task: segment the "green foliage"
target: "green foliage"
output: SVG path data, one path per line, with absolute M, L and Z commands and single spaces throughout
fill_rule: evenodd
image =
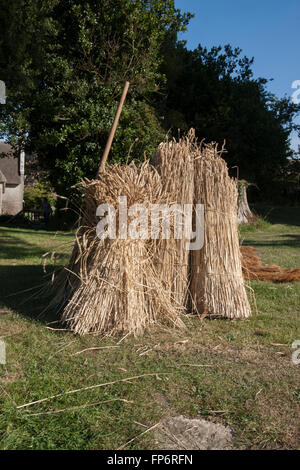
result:
M 263 198 L 271 191 L 274 184 L 289 174 L 289 159 L 292 154 L 289 145 L 289 137 L 292 130 L 299 130 L 299 126 L 293 125 L 293 119 L 299 112 L 300 106 L 292 103 L 288 98 L 278 99 L 272 94 L 267 92 L 267 80 L 260 78 L 254 80 L 251 68 L 254 60 L 241 56 L 241 50 L 228 45 L 223 48 L 214 46 L 210 51 L 200 45 L 193 51 L 187 50 L 184 43 L 178 43 L 172 37 L 165 45 L 165 59 L 161 70 L 167 77 L 167 96 L 165 101 L 161 103 L 161 114 L 165 115 L 165 129 L 172 128 L 175 135 L 178 128 L 185 130 L 193 126 L 199 138 L 222 143 L 226 141 L 227 152 L 224 156 L 230 166 L 238 166 L 240 177 L 256 183 Z
M 158 85 L 163 79 L 159 69 L 161 61 L 160 48 L 166 35 L 184 30 L 189 19 L 189 14 L 182 15 L 174 6 L 174 0 L 101 0 L 75 0 L 71 2 L 36 0 L 29 3 L 22 0 L 17 4 L 10 6 L 1 0 L 0 7 L 5 4 L 2 21 L 7 33 L 0 46 L 0 76 L 6 83 L 8 91 L 7 106 L 1 108 L 2 130 L 9 133 L 11 142 L 17 145 L 24 139 L 28 150 L 37 152 L 42 167 L 50 170 L 51 181 L 57 192 L 70 194 L 70 189 L 82 177 L 93 177 L 96 173 L 114 116 L 125 79 L 129 80 L 131 84 L 125 107 L 111 153 L 113 160 L 125 161 L 130 151 L 130 158 L 142 158 L 145 151 L 150 155 L 164 135 L 156 112 L 151 104 L 151 94 L 157 91 Z M 18 31 L 22 25 L 22 34 Z
M 250 232 L 254 232 L 267 230 L 269 229 L 271 224 L 264 218 L 262 217 L 255 216 L 254 220 L 252 221 L 248 224 L 240 224 L 238 228 L 239 228 L 240 239 L 241 238 L 242 239 Z
M 24 201 L 26 209 L 41 209 L 43 198 L 47 198 L 51 206 L 55 206 L 55 199 L 51 195 L 51 189 L 48 184 L 44 183 L 37 182 L 35 186 L 30 188 L 25 188 L 24 193 Z
M 272 198 L 279 194 L 296 202 L 299 198 L 299 180 L 296 175 L 300 161 L 292 163 L 289 139 L 291 131 L 300 129 L 293 121 L 300 108 L 288 98 L 278 99 L 267 91 L 267 80 L 262 78 L 254 79 L 252 71 L 253 60 L 242 56 L 240 49 L 229 45 L 208 50 L 200 44 L 194 51 L 188 51 L 184 43 L 177 40 L 177 32 L 185 30 L 192 15 L 181 13 L 174 5 L 174 0 L 76 0 L 70 2 L 59 0 L 19 0 L 14 2 L 0 1 L 0 29 L 5 32 L 0 39 L 0 76 L 7 86 L 7 104 L 0 107 L 0 137 L 7 136 L 16 149 L 24 142 L 28 151 L 37 153 L 43 169 L 49 170 L 51 183 L 58 193 L 72 197 L 76 192 L 73 187 L 81 177 L 93 177 L 97 170 L 113 120 L 125 80 L 130 80 L 131 85 L 110 155 L 110 161 L 124 161 L 143 158 L 145 152 L 149 157 L 169 129 L 176 136 L 179 128 L 183 131 L 194 127 L 199 138 L 226 144 L 228 152 L 224 156 L 230 166 L 238 166 L 240 177 L 257 184 L 256 198 Z

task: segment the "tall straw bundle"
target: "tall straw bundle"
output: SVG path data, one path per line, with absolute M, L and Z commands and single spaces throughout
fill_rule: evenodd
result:
M 154 163 L 160 175 L 165 193 L 171 202 L 177 204 L 181 207 L 180 212 L 183 217 L 183 212 L 184 204 L 188 204 L 193 205 L 194 187 L 194 168 L 193 157 L 195 145 L 195 133 L 193 129 L 185 137 L 181 138 L 177 143 L 175 139 L 161 143 L 154 159 Z M 188 233 L 180 239 L 176 240 L 173 232 L 171 238 L 165 240 L 159 239 L 155 246 L 156 260 L 157 269 L 166 287 L 170 294 L 170 297 L 183 312 L 187 302 L 187 296 L 189 284 L 189 253 L 188 246 L 189 242 Z M 184 226 L 182 230 L 184 235 Z
M 233 319 L 247 318 L 251 313 L 243 278 L 236 217 L 237 209 L 237 183 L 229 177 L 226 163 L 220 156 L 216 144 L 208 144 L 201 147 L 195 160 L 195 203 L 204 205 L 205 218 L 204 231 L 204 244 L 203 249 L 191 252 L 191 294 L 196 311 L 200 314 Z
M 96 332 L 111 335 L 121 333 L 141 333 L 145 327 L 157 322 L 180 326 L 184 326 L 175 307 L 162 283 L 154 265 L 152 243 L 149 239 L 122 239 L 120 232 L 115 239 L 107 238 L 102 240 L 97 237 L 96 226 L 99 221 L 96 216 L 96 208 L 103 203 L 111 204 L 116 209 L 117 229 L 120 217 L 118 208 L 119 196 L 127 196 L 128 207 L 134 204 L 143 204 L 147 209 L 151 204 L 161 202 L 162 188 L 160 177 L 156 171 L 147 161 L 138 167 L 133 164 L 127 166 L 113 165 L 101 172 L 98 179 L 92 181 L 86 180 L 81 183 L 84 199 L 84 225 L 79 229 L 70 263 L 64 273 L 64 281 L 55 301 L 59 303 L 64 296 L 65 304 L 62 315 L 63 319 L 74 332 L 81 334 Z

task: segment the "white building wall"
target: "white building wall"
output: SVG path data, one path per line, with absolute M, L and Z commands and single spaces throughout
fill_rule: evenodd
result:
M 6 185 L 5 192 L 2 197 L 2 214 L 15 215 L 23 209 L 24 182 L 20 183 L 22 184 L 16 185 Z

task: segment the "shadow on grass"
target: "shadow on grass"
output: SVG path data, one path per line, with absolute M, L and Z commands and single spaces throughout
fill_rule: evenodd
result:
M 283 239 L 279 240 L 268 240 L 270 241 L 262 240 L 257 240 L 247 239 L 246 236 L 243 240 L 243 245 L 248 246 L 246 245 L 250 245 L 254 247 L 268 247 L 272 248 L 281 247 L 286 247 L 295 249 L 299 248 L 300 250 L 300 236 L 295 234 L 283 234 L 279 236 Z
M 255 213 L 256 213 L 272 224 L 283 224 L 296 226 L 300 226 L 300 207 L 291 207 L 287 206 L 285 207 L 273 206 L 260 204 L 256 204 L 252 206 Z
M 69 232 L 64 232 L 57 230 L 57 231 L 42 229 L 44 228 L 34 228 L 30 227 L 28 228 L 24 227 L 18 228 L 20 227 L 11 227 L 7 225 L 0 225 L 0 229 L 2 228 L 7 229 L 11 231 L 16 230 L 14 231 L 18 234 L 33 235 L 43 236 L 41 235 L 49 236 L 53 235 L 53 236 L 58 232 L 62 235 L 68 235 L 71 233 Z
M 33 243 L 24 240 L 23 236 L 18 236 L 21 231 L 17 231 L 13 236 L 10 232 L 2 232 L 1 234 L 0 257 L 6 259 L 25 259 L 40 258 L 42 261 L 42 256 L 47 252 L 47 246 L 38 246 L 38 240 L 33 239 Z M 62 248 L 67 246 L 73 242 L 72 235 L 68 241 L 67 237 L 63 240 L 61 240 L 61 246 L 59 247 L 60 255 L 63 257 L 68 257 L 67 250 Z M 43 235 L 47 235 L 49 239 L 49 232 L 38 232 L 38 236 Z M 27 234 L 29 232 L 21 232 Z M 51 238 L 50 243 L 51 245 Z
M 3 229 L 7 229 L 5 232 L 6 234 L 9 229 L 10 232 L 15 230 L 15 233 L 20 234 L 30 235 L 47 236 L 47 237 L 51 236 L 55 236 L 58 232 L 60 236 L 70 237 L 73 237 L 76 230 L 71 231 L 63 230 L 63 228 L 59 227 L 55 229 L 42 227 L 38 226 L 31 226 L 27 227 L 23 226 L 11 226 L 8 224 L 1 224 L 0 222 L 0 230 Z
M 1 242 L 0 253 L 2 258 L 9 259 L 22 259 L 30 257 L 41 257 L 45 252 L 45 247 L 39 247 L 36 245 L 23 240 L 24 239 L 10 233 L 6 233 L 1 235 Z
M 43 271 L 42 266 L 32 265 L 22 265 L 20 266 L 0 266 L 0 309 L 9 309 L 21 315 L 38 321 L 43 323 L 47 323 L 58 320 L 58 315 L 51 311 L 43 312 L 49 303 L 52 294 L 49 283 L 52 272 L 49 270 L 46 275 Z

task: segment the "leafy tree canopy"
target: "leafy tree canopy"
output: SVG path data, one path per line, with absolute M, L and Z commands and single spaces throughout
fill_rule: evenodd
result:
M 238 165 L 240 177 L 257 184 L 264 194 L 295 172 L 299 164 L 292 163 L 289 138 L 292 130 L 300 130 L 293 123 L 300 106 L 293 104 L 289 98 L 279 99 L 267 91 L 267 80 L 253 77 L 252 68 L 253 60 L 242 56 L 240 49 L 229 46 L 208 49 L 200 45 L 193 52 L 187 49 L 185 43 L 177 40 L 178 32 L 185 30 L 192 15 L 181 13 L 174 5 L 174 0 L 16 0 L 12 2 L 0 0 L 0 28 L 3 33 L 0 39 L 0 79 L 5 81 L 7 89 L 7 105 L 0 105 L 0 134 L 5 135 L 15 147 L 25 145 L 27 150 L 36 152 L 42 166 L 50 171 L 51 182 L 58 193 L 70 196 L 72 187 L 82 176 L 91 177 L 95 175 L 106 141 L 125 79 L 130 80 L 131 85 L 111 153 L 110 161 L 123 161 L 151 154 L 167 131 L 177 134 L 179 128 L 183 131 L 194 126 L 199 138 L 226 144 L 228 152 L 225 156 L 230 167 Z
M 289 138 L 291 131 L 295 129 L 299 131 L 300 127 L 293 124 L 294 118 L 300 109 L 299 105 L 293 104 L 289 98 L 278 99 L 266 90 L 267 80 L 262 78 L 254 79 L 251 68 L 254 59 L 241 56 L 241 50 L 228 45 L 223 48 L 214 46 L 210 51 L 201 46 L 192 51 L 187 50 L 184 42 L 175 42 L 174 38 L 165 43 L 165 61 L 161 70 L 167 77 L 166 99 L 161 105 L 161 112 L 165 117 L 165 129 L 187 129 L 194 126 L 199 138 L 222 143 L 225 139 L 228 153 L 224 156 L 230 166 L 238 166 L 241 177 L 256 183 L 263 189 L 281 175 L 283 170 L 289 168 L 292 155 Z
M 164 134 L 150 98 L 152 92 L 157 91 L 158 83 L 163 80 L 159 68 L 161 61 L 160 49 L 166 35 L 184 30 L 190 18 L 190 14 L 182 14 L 174 6 L 174 0 L 71 0 L 19 0 L 12 2 L 0 0 L 0 30 L 5 31 L 0 44 L 0 76 L 5 81 L 8 92 L 7 106 L 2 106 L 0 118 L 3 134 L 7 132 L 12 143 L 17 146 L 25 142 L 27 149 L 36 152 L 43 166 L 50 169 L 51 181 L 55 188 L 62 193 L 67 192 L 82 176 L 91 177 L 95 175 L 125 80 L 130 80 L 131 86 L 122 117 L 122 121 L 112 148 L 112 155 L 115 160 L 126 160 L 129 150 L 132 157 L 142 157 L 144 152 L 151 153 Z

